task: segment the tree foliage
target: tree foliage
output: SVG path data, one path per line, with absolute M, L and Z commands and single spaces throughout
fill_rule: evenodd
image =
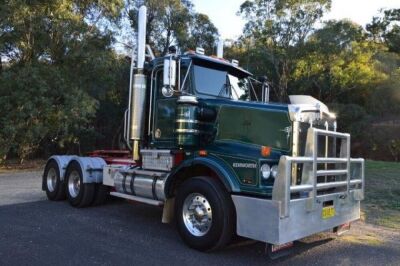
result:
M 305 41 L 307 36 L 311 33 L 315 24 L 330 7 L 331 0 L 255 0 L 253 1 L 245 1 L 240 8 L 240 13 L 247 21 L 244 31 L 244 38 L 248 39 L 247 42 L 253 42 L 255 47 L 264 58 L 263 62 L 267 64 L 266 69 L 270 70 L 266 74 L 270 77 L 275 94 L 279 101 L 285 101 L 287 98 L 288 85 L 290 78 L 290 73 Z
M 400 22 L 400 9 L 390 9 L 388 10 L 384 10 L 382 15 L 377 17 L 373 17 L 372 22 L 366 25 L 366 28 L 369 32 L 372 38 L 377 42 L 384 41 L 388 48 L 390 52 L 400 53 L 400 25 L 397 23 Z
M 132 28 L 136 31 L 137 25 L 137 19 L 138 9 L 143 3 L 148 7 L 147 20 L 147 30 L 146 43 L 150 44 L 158 55 L 163 55 L 167 53 L 168 49 L 171 45 L 177 45 L 183 51 L 190 49 L 194 49 L 197 47 L 203 47 L 209 53 L 213 52 L 216 40 L 218 37 L 218 31 L 207 15 L 198 13 L 194 11 L 192 2 L 189 0 L 168 0 L 164 1 L 152 0 L 141 1 L 135 0 L 130 0 L 127 7 Z
M 0 113 L 2 114 L 0 130 L 0 157 L 4 158 L 9 154 L 15 154 L 22 160 L 40 147 L 56 146 L 62 148 L 69 144 L 79 144 L 79 136 L 84 133 L 93 132 L 93 123 L 97 109 L 107 90 L 115 84 L 114 73 L 110 72 L 116 59 L 112 49 L 112 31 L 106 26 L 118 19 L 123 2 L 119 0 L 105 1 L 38 1 L 8 0 L 2 6 L 0 24 L 0 50 L 3 64 L 0 75 Z
M 368 99 L 374 87 L 378 84 L 387 76 L 376 69 L 377 62 L 374 57 L 376 50 L 373 43 L 366 41 L 366 35 L 361 26 L 356 25 L 349 21 L 343 21 L 328 21 L 323 28 L 316 31 L 309 37 L 307 42 L 304 46 L 304 50 L 303 55 L 297 61 L 293 71 L 291 85 L 296 89 L 296 93 L 309 93 L 326 102 L 336 102 L 364 104 Z

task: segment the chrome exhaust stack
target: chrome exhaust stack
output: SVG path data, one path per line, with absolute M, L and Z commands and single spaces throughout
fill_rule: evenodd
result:
M 224 45 L 224 41 L 223 39 L 219 39 L 217 43 L 217 57 L 219 58 L 223 58 L 223 51 Z
M 140 141 L 143 140 L 144 132 L 144 121 L 146 98 L 146 77 L 143 73 L 145 58 L 146 42 L 145 44 L 146 30 L 146 19 L 147 9 L 145 6 L 141 6 L 139 10 L 138 23 L 137 54 L 137 73 L 133 75 L 134 63 L 134 52 L 132 52 L 132 57 L 130 78 L 129 99 L 129 138 L 133 143 L 133 159 L 136 161 L 140 159 Z

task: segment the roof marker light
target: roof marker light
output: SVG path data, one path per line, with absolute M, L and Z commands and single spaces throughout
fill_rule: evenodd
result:
M 206 54 L 205 53 L 205 52 L 204 48 L 198 47 L 196 49 L 196 53 L 202 55 Z

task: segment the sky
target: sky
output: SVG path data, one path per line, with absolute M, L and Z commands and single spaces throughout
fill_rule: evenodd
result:
M 195 5 L 195 11 L 202 13 L 207 14 L 216 27 L 217 27 L 222 38 L 227 39 L 234 39 L 240 36 L 245 22 L 238 16 L 236 14 L 240 6 L 245 0 L 191 0 Z M 332 4 L 331 11 L 323 17 L 324 20 L 335 19 L 349 19 L 363 26 L 370 22 L 373 16 L 376 16 L 381 8 L 400 8 L 400 0 L 332 0 Z

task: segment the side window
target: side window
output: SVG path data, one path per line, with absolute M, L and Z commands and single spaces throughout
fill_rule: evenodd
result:
M 155 74 L 155 87 L 154 87 L 156 91 L 157 99 L 160 99 L 165 98 L 162 93 L 163 81 L 163 69 L 162 67 L 158 69 Z
M 193 93 L 192 85 L 193 83 L 193 81 L 192 66 L 189 70 L 188 67 L 182 67 L 181 70 L 180 78 L 181 84 L 181 90 L 188 93 Z

